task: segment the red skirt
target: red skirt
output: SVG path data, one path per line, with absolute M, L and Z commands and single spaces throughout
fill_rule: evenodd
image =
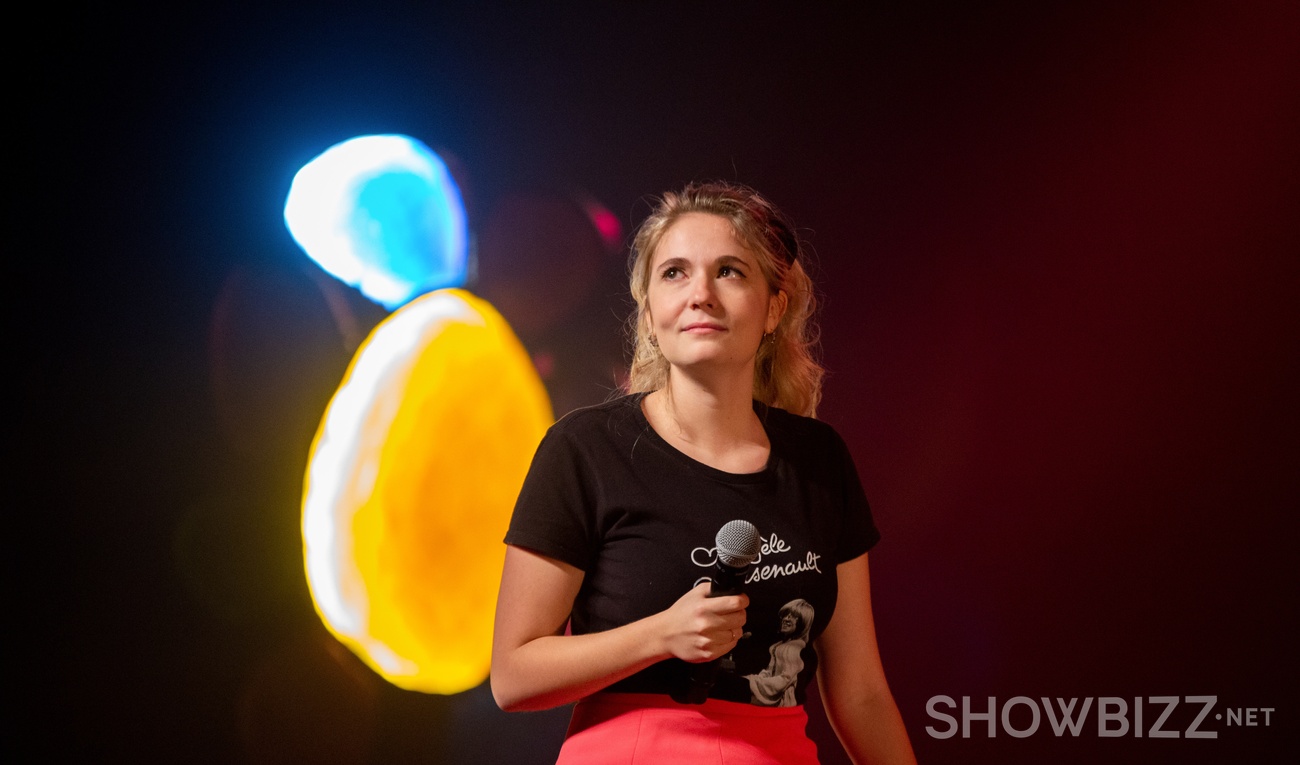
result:
M 818 765 L 816 746 L 806 734 L 807 715 L 803 706 L 774 708 L 710 699 L 701 705 L 682 705 L 661 694 L 597 693 L 576 703 L 557 765 L 659 765 L 663 763 L 722 765 Z

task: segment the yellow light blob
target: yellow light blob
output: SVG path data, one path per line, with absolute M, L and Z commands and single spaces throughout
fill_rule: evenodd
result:
M 500 314 L 490 304 L 462 290 L 448 289 L 429 293 L 400 308 L 376 328 L 358 352 L 327 409 L 313 445 L 305 483 L 303 525 L 307 576 L 315 606 L 330 631 L 388 681 L 406 689 L 447 694 L 464 691 L 485 681 L 489 670 L 492 621 L 504 551 L 502 539 L 534 450 L 554 418 L 546 392 L 526 352 Z

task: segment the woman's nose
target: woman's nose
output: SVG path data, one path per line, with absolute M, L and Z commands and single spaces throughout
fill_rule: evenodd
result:
M 691 301 L 691 308 L 706 307 L 713 308 L 715 301 L 715 296 L 712 281 L 708 279 L 698 279 L 692 284 Z

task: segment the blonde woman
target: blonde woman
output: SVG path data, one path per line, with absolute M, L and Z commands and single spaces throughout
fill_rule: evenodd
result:
M 855 763 L 913 763 L 912 749 L 880 664 L 871 609 L 867 551 L 880 539 L 848 451 L 834 429 L 812 418 L 819 400 L 822 370 L 815 360 L 814 297 L 795 230 L 775 206 L 747 187 L 712 182 L 667 194 L 636 233 L 629 284 L 636 304 L 629 392 L 607 403 L 570 413 L 553 426 L 538 449 L 511 519 L 496 619 L 491 683 L 496 700 L 504 710 L 538 710 L 576 702 L 560 764 L 650 762 L 808 765 L 817 762 L 815 746 L 806 734 L 805 693 L 815 673 L 834 729 Z M 748 520 L 761 534 L 762 547 L 740 594 L 711 597 L 707 578 L 716 562 L 715 535 L 723 523 Z M 782 706 L 770 706 L 751 690 L 750 676 L 761 675 L 773 660 L 772 645 L 783 644 L 781 609 L 797 599 L 809 612 L 793 678 L 781 690 Z M 673 701 L 697 665 L 726 659 L 702 705 Z
M 797 681 L 804 668 L 803 653 L 809 638 L 814 617 L 814 610 L 810 603 L 802 599 L 797 599 L 784 605 L 778 614 L 780 625 L 780 639 L 769 646 L 770 662 L 761 672 L 745 676 L 750 685 L 751 703 L 763 706 L 793 706 L 799 703 L 796 693 Z

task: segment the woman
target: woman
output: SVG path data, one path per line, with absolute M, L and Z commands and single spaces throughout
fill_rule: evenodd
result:
M 847 448 L 831 428 L 811 418 L 819 401 L 822 370 L 813 359 L 813 296 L 793 227 L 755 191 L 726 184 L 700 184 L 666 195 L 634 237 L 630 288 L 637 305 L 628 395 L 567 415 L 554 425 L 539 446 L 512 517 L 495 625 L 492 686 L 497 703 L 507 711 L 543 709 L 577 701 L 560 763 L 661 762 L 816 763 L 815 747 L 805 733 L 804 697 L 815 672 L 831 722 L 855 762 L 914 763 L 906 733 L 881 669 L 871 616 L 867 551 L 879 539 Z M 772 658 L 767 647 L 781 641 L 779 608 L 799 598 L 814 612 L 788 707 L 755 705 L 747 676 L 761 672 Z M 710 598 L 706 577 L 715 562 L 714 535 L 723 524 L 740 518 L 756 525 L 763 546 L 740 594 Z M 703 705 L 679 704 L 671 699 L 690 681 L 693 665 L 725 658 Z
M 772 644 L 769 650 L 771 658 L 767 667 L 761 673 L 747 675 L 751 693 L 751 703 L 764 706 L 793 706 L 797 704 L 796 687 L 799 675 L 804 667 L 802 652 L 808 641 L 815 609 L 806 600 L 798 599 L 783 605 L 778 615 L 780 622 L 780 641 Z

